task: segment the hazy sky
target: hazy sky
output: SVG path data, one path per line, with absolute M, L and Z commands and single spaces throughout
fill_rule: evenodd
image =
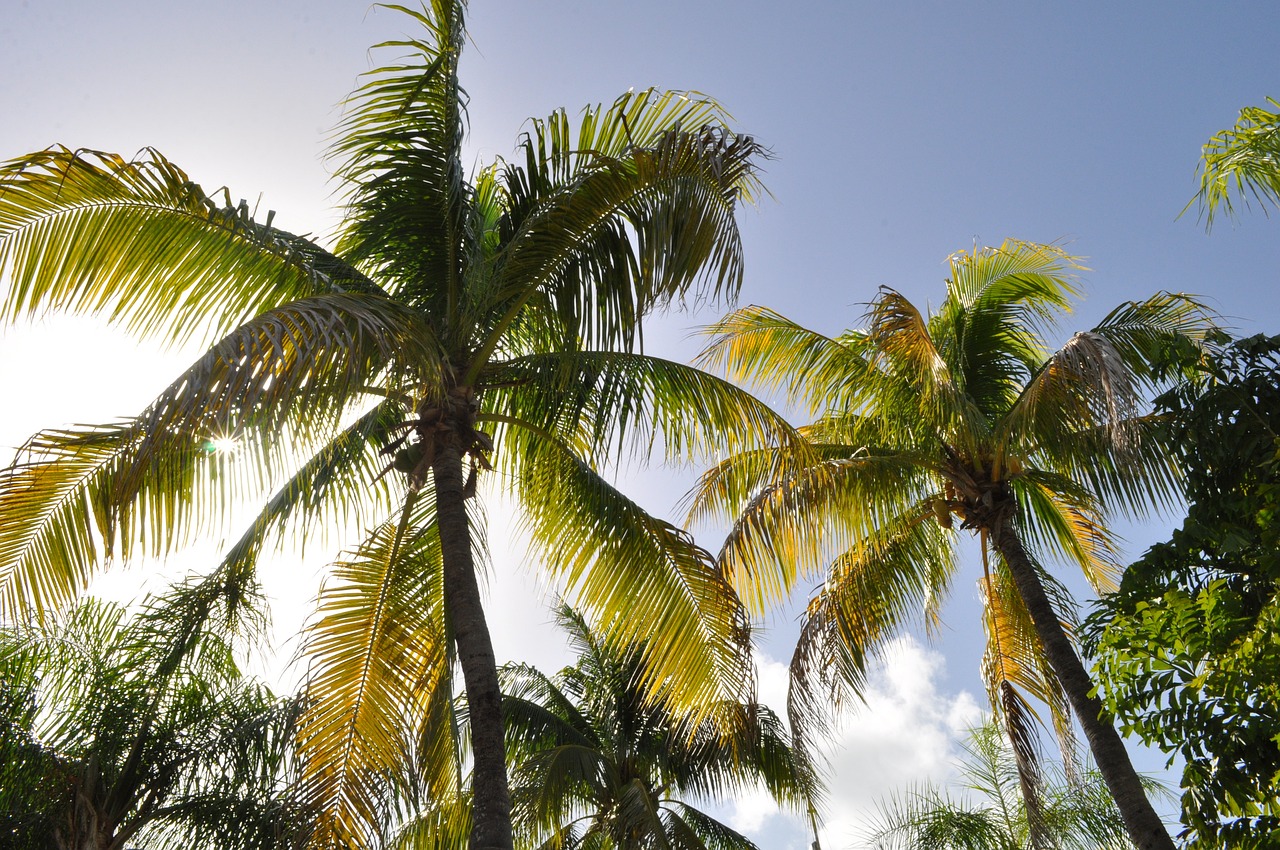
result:
M 1118 302 L 1165 289 L 1202 294 L 1242 332 L 1278 332 L 1280 225 L 1257 210 L 1206 235 L 1194 211 L 1177 218 L 1194 193 L 1199 148 L 1212 133 L 1233 123 L 1240 107 L 1280 96 L 1275 56 L 1280 10 L 1275 3 L 814 2 L 474 0 L 462 80 L 471 97 L 469 154 L 479 164 L 510 153 L 525 118 L 610 100 L 629 88 L 684 88 L 710 93 L 775 154 L 764 177 L 773 197 L 742 216 L 749 263 L 742 303 L 764 303 L 825 333 L 857 324 L 877 285 L 892 285 L 920 304 L 939 302 L 949 253 L 1010 238 L 1059 243 L 1086 260 L 1088 297 L 1068 331 L 1088 326 Z M 234 196 L 276 211 L 276 225 L 325 237 L 336 223 L 322 154 L 341 99 L 373 61 L 368 46 L 412 31 L 408 18 L 358 2 L 271 0 L 190 3 L 183 0 L 7 0 L 0 35 L 0 159 L 58 144 L 129 153 L 154 145 L 210 191 L 226 184 Z M 957 736 L 986 703 L 977 676 L 980 641 L 972 574 L 958 579 L 942 642 L 931 648 L 919 636 L 901 641 L 834 761 L 837 771 L 824 847 L 847 847 L 859 808 L 904 781 L 944 775 Z M 105 333 L 90 322 L 52 321 L 0 334 L 0 446 L 15 446 L 37 427 L 132 414 L 185 364 L 185 357 Z M 558 643 L 509 554 L 495 568 L 492 605 L 500 651 L 548 666 L 558 663 Z M 719 308 L 662 317 L 650 330 L 650 352 L 682 358 L 697 350 L 687 332 L 717 317 Z M 636 495 L 662 511 L 688 486 L 688 474 L 664 470 L 635 476 Z M 777 846 L 806 845 L 802 828 L 769 819 L 758 802 L 743 801 L 739 818 Z M 772 622 L 762 679 L 775 695 L 794 626 L 782 615 Z M 313 587 L 325 553 L 314 551 L 269 586 L 281 595 Z M 1162 533 L 1165 523 L 1130 530 L 1132 554 Z M 297 615 L 276 612 L 283 629 Z

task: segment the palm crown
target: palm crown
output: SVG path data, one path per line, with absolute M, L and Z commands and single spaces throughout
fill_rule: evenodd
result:
M 815 793 L 814 778 L 788 745 L 785 727 L 769 708 L 753 702 L 721 701 L 715 708 L 716 718 L 690 722 L 648 697 L 641 688 L 643 648 L 639 645 L 616 647 L 601 639 L 578 613 L 564 606 L 557 615 L 579 658 L 553 678 L 524 665 L 505 668 L 504 711 L 508 726 L 508 753 L 513 762 L 513 797 L 530 846 L 546 848 L 615 848 L 619 850 L 660 847 L 684 850 L 756 850 L 752 842 L 695 805 L 727 796 L 738 788 L 764 785 L 777 801 L 802 809 Z
M 766 309 L 751 306 L 731 314 L 709 330 L 713 338 L 702 359 L 742 379 L 782 388 L 808 406 L 816 421 L 802 429 L 807 447 L 742 452 L 707 471 L 694 495 L 692 517 L 723 513 L 737 517 L 720 556 L 746 601 L 757 610 L 786 597 L 801 578 L 822 571 L 823 583 L 807 605 L 792 666 L 792 722 L 820 715 L 822 686 L 859 688 L 869 652 L 921 608 L 932 623 L 956 573 L 955 530 L 971 529 L 981 540 L 988 646 L 983 667 L 994 707 L 1002 713 L 1022 757 L 1029 801 L 1035 799 L 1030 697 L 1050 704 L 1058 732 L 1069 738 L 1068 702 L 1080 716 L 1095 749 L 1096 701 L 1088 701 L 1089 682 L 1061 626 L 1073 620 L 1068 594 L 1040 566 L 1050 556 L 1077 565 L 1097 590 L 1112 586 L 1117 567 L 1113 539 L 1104 522 L 1108 509 L 1131 514 L 1174 497 L 1175 469 L 1140 406 L 1145 393 L 1164 379 L 1158 366 L 1167 347 L 1198 345 L 1209 320 L 1194 300 L 1168 293 L 1117 308 L 1092 330 L 1076 334 L 1054 352 L 1043 337 L 1076 296 L 1076 261 L 1054 246 L 1007 242 L 1001 246 L 952 255 L 946 296 L 936 313 L 924 316 L 898 292 L 884 288 L 868 309 L 868 327 L 830 338 L 805 329 Z
M 218 340 L 140 415 L 117 424 L 41 432 L 0 477 L 0 603 L 7 614 L 56 609 L 76 594 L 106 557 L 158 554 L 219 527 L 234 499 L 262 497 L 262 509 L 210 579 L 234 603 L 247 593 L 267 541 L 346 522 L 370 531 L 335 567 L 307 637 L 311 696 L 300 739 L 313 797 L 334 840 L 371 841 L 386 818 L 384 789 L 410 763 L 426 771 L 429 786 L 457 786 L 456 760 L 426 760 L 406 743 L 448 702 L 452 661 L 459 660 L 471 705 L 477 782 L 475 847 L 510 846 L 495 663 L 476 582 L 476 559 L 484 555 L 482 518 L 473 499 L 477 474 L 496 466 L 514 493 L 547 564 L 617 641 L 653 631 L 645 659 L 646 678 L 661 697 L 685 708 L 727 695 L 742 684 L 744 617 L 709 556 L 676 528 L 651 516 L 600 477 L 596 464 L 631 446 L 706 451 L 725 425 L 758 438 L 787 426 L 748 396 L 693 369 L 637 354 L 640 318 L 651 308 L 687 297 L 733 296 L 741 283 L 741 249 L 733 212 L 756 191 L 757 143 L 728 131 L 720 107 L 697 94 L 642 92 L 584 112 L 576 127 L 562 111 L 530 124 L 513 162 L 497 162 L 467 178 L 461 165 L 465 96 L 456 77 L 463 38 L 463 3 L 437 0 L 421 12 L 399 9 L 422 24 L 426 35 L 381 46 L 408 56 L 373 72 L 351 98 L 335 143 L 347 213 L 333 253 L 251 216 L 246 206 L 210 196 L 156 151 L 132 163 L 110 154 L 56 148 L 9 162 L 0 173 L 0 270 L 12 279 L 2 313 L 11 318 L 55 307 L 103 314 L 135 331 Z M 232 459 L 217 449 L 232 438 L 238 447 Z M 423 747 L 448 747 L 445 733 Z

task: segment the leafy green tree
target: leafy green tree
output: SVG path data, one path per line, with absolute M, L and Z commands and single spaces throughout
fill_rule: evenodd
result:
M 728 130 L 718 105 L 692 93 L 644 91 L 586 111 L 574 125 L 562 110 L 529 124 L 514 157 L 466 175 L 462 164 L 466 98 L 457 75 L 465 38 L 462 0 L 435 0 L 420 12 L 396 7 L 422 24 L 423 35 L 382 46 L 397 55 L 351 96 L 334 145 L 346 213 L 333 252 L 255 218 L 226 191 L 210 195 L 154 150 L 133 163 L 111 154 L 57 148 L 16 159 L 0 169 L 0 271 L 12 281 L 0 311 L 7 320 L 53 308 L 101 314 L 133 331 L 218 341 L 142 413 L 121 423 L 41 432 L 0 479 L 0 605 L 8 615 L 53 611 L 75 597 L 105 558 L 156 555 L 220 527 L 234 501 L 259 498 L 264 506 L 218 569 L 230 598 L 252 586 L 255 566 L 268 541 L 347 524 L 371 530 L 336 566 L 308 635 L 309 698 L 299 737 L 309 799 L 321 814 L 319 842 L 375 844 L 407 771 L 444 797 L 459 783 L 455 760 L 424 756 L 449 751 L 451 738 L 423 739 L 451 698 L 450 670 L 459 662 L 470 707 L 476 795 L 473 849 L 511 848 L 497 671 L 476 575 L 485 553 L 476 479 L 496 465 L 517 501 L 543 558 L 582 606 L 621 638 L 648 635 L 645 675 L 660 697 L 687 708 L 737 691 L 743 683 L 743 616 L 708 555 L 678 529 L 651 516 L 597 474 L 598 465 L 629 449 L 708 450 L 722 427 L 762 431 L 785 426 L 743 392 L 688 367 L 639 355 L 640 321 L 654 307 L 736 294 L 743 268 L 735 211 L 757 188 L 758 144 Z
M 965 793 L 957 798 L 946 790 L 929 784 L 884 802 L 860 846 L 882 850 L 1021 850 L 1029 846 L 1031 818 L 1020 791 L 1018 760 L 998 724 L 989 723 L 972 731 L 959 767 L 959 787 Z M 1062 850 L 1124 850 L 1131 848 L 1121 816 L 1100 776 L 1095 770 L 1068 769 L 1065 763 L 1055 763 L 1045 774 L 1042 792 L 1044 802 L 1037 816 L 1053 846 Z M 1160 787 L 1147 780 L 1149 789 L 1160 792 Z
M 1265 209 L 1268 203 L 1280 208 L 1280 102 L 1267 98 L 1275 112 L 1257 106 L 1242 109 L 1236 125 L 1213 136 L 1203 149 L 1200 177 L 1200 190 L 1192 203 L 1198 202 L 1207 215 L 1207 224 L 1211 225 L 1219 208 L 1225 208 L 1228 215 L 1234 215 L 1233 194 L 1247 202 L 1250 195 Z
M 1204 367 L 1202 375 L 1159 398 L 1158 410 L 1168 419 L 1171 441 L 1186 472 L 1188 511 L 1181 528 L 1127 569 L 1119 591 L 1103 598 L 1087 623 L 1087 636 L 1104 702 L 1126 730 L 1184 760 L 1182 816 L 1191 847 L 1270 847 L 1280 835 L 1280 590 L 1280 337 L 1257 336 L 1236 342 Z
M 1162 383 L 1155 364 L 1168 346 L 1196 346 L 1210 322 L 1194 300 L 1165 293 L 1119 306 L 1092 330 L 1077 333 L 1054 352 L 1043 337 L 1076 297 L 1075 260 L 1053 246 L 1007 241 L 1003 246 L 953 254 L 945 296 L 936 313 L 923 315 L 899 293 L 885 287 L 868 308 L 868 327 L 829 338 L 758 306 L 735 311 L 713 327 L 704 362 L 801 399 L 817 419 L 802 429 L 809 445 L 737 453 L 704 474 L 694 498 L 691 517 L 736 516 L 720 557 L 746 602 L 758 612 L 786 598 L 801 579 L 822 578 L 804 613 L 792 669 L 791 723 L 821 714 L 831 696 L 862 685 L 867 655 L 921 608 L 932 622 L 957 572 L 958 531 L 972 531 L 980 543 L 988 646 L 984 667 L 993 707 L 1000 712 L 1021 759 L 1025 797 L 1035 801 L 1034 738 L 1029 697 L 1048 703 L 1064 739 L 1069 733 L 1066 705 L 1075 713 L 1138 848 L 1171 847 L 1171 841 L 1146 797 L 1117 732 L 1103 713 L 1072 640 L 1073 606 L 1066 591 L 1045 571 L 1044 560 L 1054 556 L 1080 568 L 1097 589 L 1112 587 L 1118 567 L 1106 521 L 1109 509 L 1132 515 L 1176 496 L 1175 472 L 1168 451 L 1142 410 L 1144 394 Z
M 207 587 L 179 589 L 129 618 L 120 607 L 88 599 L 64 616 L 0 629 L 0 844 L 25 850 L 117 850 L 124 847 L 268 850 L 297 846 L 305 838 L 301 813 L 286 792 L 288 757 L 298 705 L 278 698 L 238 670 L 218 622 L 209 619 Z
M 754 703 L 721 702 L 705 720 L 682 718 L 648 696 L 642 687 L 644 647 L 612 645 L 577 612 L 562 607 L 558 618 L 579 658 L 553 678 L 523 664 L 505 670 L 504 705 L 516 816 L 524 834 L 520 843 L 535 847 L 698 850 L 756 850 L 753 842 L 695 806 L 695 802 L 723 800 L 741 787 L 763 786 L 780 802 L 805 810 L 816 791 L 814 778 L 789 748 L 787 730 L 767 707 Z

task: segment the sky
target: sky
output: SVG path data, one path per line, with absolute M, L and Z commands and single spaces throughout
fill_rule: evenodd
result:
M 1256 208 L 1207 232 L 1192 206 L 1200 148 L 1213 133 L 1234 123 L 1239 109 L 1280 95 L 1273 47 L 1280 35 L 1280 7 L 1271 2 L 811 2 L 783 4 L 743 0 L 577 0 L 472 0 L 462 77 L 470 99 L 468 160 L 478 165 L 511 153 L 526 118 L 611 100 L 631 88 L 695 89 L 716 97 L 773 155 L 763 178 L 772 196 L 740 214 L 748 266 L 740 303 L 765 304 L 825 334 L 861 324 L 863 305 L 885 284 L 922 305 L 940 302 L 948 254 L 1010 238 L 1056 243 L 1084 260 L 1087 297 L 1062 333 L 1088 327 L 1118 303 L 1164 289 L 1199 294 L 1240 333 L 1280 332 L 1280 224 Z M 327 240 L 338 221 L 323 153 L 342 99 L 377 60 L 368 47 L 413 31 L 408 18 L 361 2 L 266 0 L 195 3 L 184 0 L 7 0 L 0 42 L 0 160 L 59 144 L 131 154 L 156 147 L 203 185 L 276 211 L 275 225 Z M 831 801 L 822 835 L 826 850 L 848 847 L 873 801 L 915 780 L 946 778 L 958 741 L 986 705 L 978 674 L 981 639 L 972 571 L 958 581 L 940 641 L 909 633 L 892 645 L 858 716 L 848 720 L 834 753 Z M 193 355 L 122 336 L 92 320 L 53 317 L 0 332 L 0 452 L 42 427 L 108 419 L 137 412 Z M 495 553 L 489 603 L 499 654 L 553 669 L 566 660 L 542 603 L 550 592 L 523 567 L 518 542 Z M 266 580 L 281 635 L 295 630 L 331 549 L 313 548 Z M 687 360 L 699 347 L 691 331 L 716 319 L 724 306 L 657 317 L 647 333 L 649 352 Z M 729 814 L 771 846 L 804 848 L 804 824 L 777 816 L 760 799 L 743 797 Z M 760 689 L 779 710 L 794 617 L 784 611 L 765 624 Z M 628 492 L 669 517 L 693 471 L 663 469 L 627 473 Z M 1165 533 L 1173 517 L 1124 528 L 1131 557 Z M 212 563 L 213 542 L 170 565 L 170 572 Z M 136 593 L 139 573 L 117 575 L 114 593 Z M 698 532 L 705 546 L 717 547 L 712 529 Z M 1140 756 L 1149 770 L 1162 760 Z

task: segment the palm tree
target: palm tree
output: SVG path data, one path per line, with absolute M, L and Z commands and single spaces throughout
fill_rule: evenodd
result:
M 1019 762 L 998 724 L 989 723 L 972 731 L 959 767 L 959 786 L 969 794 L 957 800 L 945 790 L 927 784 L 883 803 L 861 846 L 879 850 L 1022 850 L 1029 845 L 1032 819 L 1020 792 Z M 1128 839 L 1121 816 L 1096 770 L 1078 771 L 1061 762 L 1048 772 L 1043 790 L 1044 803 L 1037 817 L 1055 847 L 1065 850 L 1130 850 L 1133 846 Z M 1150 790 L 1163 791 L 1160 785 L 1144 779 Z
M 803 810 L 815 793 L 815 780 L 791 751 L 786 730 L 767 706 L 726 702 L 715 706 L 713 718 L 690 722 L 649 698 L 642 687 L 644 647 L 611 645 L 576 612 L 563 606 L 557 616 L 579 658 L 553 678 L 525 665 L 505 668 L 504 703 L 517 823 L 522 827 L 522 845 L 546 848 L 612 848 L 624 850 L 661 847 L 682 850 L 757 850 L 751 841 L 692 804 L 727 797 L 737 788 L 762 785 L 779 801 Z
M 61 618 L 0 629 L 0 691 L 4 713 L 0 721 L 0 844 L 32 850 L 116 850 L 124 846 L 206 847 L 212 850 L 264 850 L 297 846 L 302 820 L 286 791 L 288 755 L 297 702 L 279 699 L 237 670 L 219 621 L 209 619 L 211 597 L 198 586 L 178 589 L 128 619 L 120 607 L 89 599 Z
M 646 91 L 585 111 L 575 127 L 563 111 L 529 124 L 514 162 L 499 161 L 466 177 L 461 161 L 466 99 L 456 73 L 465 38 L 461 0 L 436 0 L 414 17 L 426 34 L 382 46 L 398 55 L 352 95 L 334 146 L 346 215 L 333 252 L 257 219 L 225 190 L 211 196 L 155 150 L 130 163 L 115 155 L 57 148 L 16 159 L 0 170 L 0 271 L 13 281 L 0 311 L 9 318 L 53 308 L 102 314 L 130 330 L 217 341 L 142 413 L 121 423 L 41 432 L 0 477 L 0 610 L 11 615 L 55 610 L 74 597 L 104 560 L 158 554 L 219 529 L 236 499 L 260 498 L 264 506 L 218 567 L 217 580 L 232 600 L 245 591 L 268 541 L 345 524 L 369 529 L 366 539 L 342 557 L 322 595 L 308 637 L 309 697 L 300 736 L 307 787 L 321 817 L 320 839 L 371 844 L 388 815 L 385 794 L 410 767 L 446 791 L 459 775 L 419 734 L 450 699 L 452 663 L 459 661 L 469 702 L 476 792 L 473 849 L 511 847 L 496 665 L 476 579 L 485 552 L 475 479 L 497 465 L 545 559 L 582 606 L 621 639 L 649 633 L 645 674 L 659 696 L 686 708 L 740 689 L 746 630 L 736 601 L 708 555 L 675 527 L 651 516 L 600 477 L 597 465 L 631 449 L 706 450 L 724 424 L 762 432 L 784 424 L 738 390 L 688 367 L 639 355 L 640 319 L 656 306 L 736 294 L 743 274 L 735 209 L 757 189 L 755 165 L 764 153 L 752 139 L 729 132 L 719 106 L 700 95 Z
M 786 597 L 803 577 L 821 573 L 824 582 L 808 603 L 792 665 L 792 722 L 819 712 L 822 688 L 860 687 L 868 653 L 922 607 L 931 623 L 956 573 L 958 530 L 969 530 L 980 538 L 988 646 L 984 667 L 994 708 L 1002 714 L 1023 764 L 1024 794 L 1035 800 L 1034 733 L 1028 696 L 1050 703 L 1059 732 L 1070 735 L 1066 705 L 1074 712 L 1138 848 L 1173 846 L 1145 795 L 1115 729 L 1105 719 L 1072 642 L 1070 595 L 1045 572 L 1043 559 L 1052 555 L 1079 566 L 1098 590 L 1112 586 L 1119 567 L 1105 520 L 1109 509 L 1132 515 L 1175 498 L 1175 470 L 1167 451 L 1141 412 L 1142 396 L 1163 380 L 1157 362 L 1166 346 L 1197 346 L 1210 323 L 1195 301 L 1170 293 L 1120 306 L 1092 330 L 1075 334 L 1055 352 L 1042 337 L 1076 296 L 1076 261 L 1054 246 L 1010 242 L 951 256 L 946 296 L 936 313 L 924 316 L 899 293 L 883 288 L 868 309 L 869 327 L 830 338 L 801 327 L 770 310 L 749 306 L 716 324 L 702 362 L 725 368 L 736 378 L 781 388 L 805 402 L 816 419 L 802 430 L 810 446 L 741 452 L 706 472 L 694 497 L 691 519 L 727 514 L 736 517 L 720 557 L 749 606 L 758 611 Z

